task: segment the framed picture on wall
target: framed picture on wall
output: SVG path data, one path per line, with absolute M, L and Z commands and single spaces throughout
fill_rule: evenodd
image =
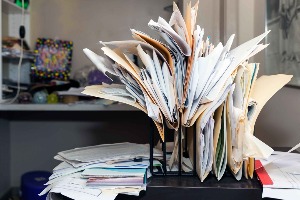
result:
M 70 76 L 71 68 L 72 54 L 73 46 L 73 42 L 71 41 L 55 40 L 47 38 L 38 38 L 36 42 L 35 55 L 34 62 L 31 68 L 31 77 L 34 82 L 46 82 L 50 81 L 54 79 L 57 80 L 61 80 L 68 81 Z
M 289 85 L 290 86 L 300 87 L 300 0 L 266 0 L 266 29 L 271 31 L 267 37 L 266 42 L 270 44 L 266 51 L 266 74 L 290 74 L 294 76 Z

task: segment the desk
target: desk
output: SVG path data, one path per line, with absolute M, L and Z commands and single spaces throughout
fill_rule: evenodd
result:
M 51 171 L 59 163 L 52 158 L 60 151 L 77 147 L 87 146 L 100 144 L 124 142 L 147 143 L 149 138 L 150 120 L 146 114 L 132 107 L 122 104 L 114 104 L 109 106 L 97 105 L 64 105 L 60 104 L 56 105 L 45 104 L 41 105 L 7 105 L 1 104 L 0 109 L 0 198 L 12 187 L 20 185 L 20 176 L 26 172 L 36 170 L 42 170 Z
M 261 199 L 262 195 L 262 187 L 257 179 L 248 180 L 244 178 L 240 181 L 236 181 L 231 175 L 226 175 L 219 181 L 211 174 L 202 184 L 198 178 L 199 177 L 192 177 L 186 176 L 178 177 L 174 176 L 170 177 L 154 177 L 150 179 L 147 187 L 147 191 L 141 193 L 139 197 L 130 196 L 124 195 L 118 195 L 116 200 L 161 200 L 159 199 L 168 200 L 213 200 L 217 199 L 228 200 L 252 200 Z
M 147 191 L 143 193 L 138 197 L 122 195 L 117 196 L 116 200 L 161 200 L 159 199 L 168 200 L 213 200 L 242 200 L 253 200 L 262 199 L 262 187 L 260 183 L 256 177 L 248 180 L 243 177 L 241 181 L 236 181 L 229 172 L 223 176 L 223 178 L 218 182 L 213 175 L 209 175 L 202 184 L 197 177 L 189 177 L 185 176 L 181 177 L 157 177 L 151 178 L 147 187 Z M 275 147 L 274 149 L 278 151 L 287 151 L 291 148 L 281 147 Z M 269 198 L 264 198 L 264 200 L 271 199 Z

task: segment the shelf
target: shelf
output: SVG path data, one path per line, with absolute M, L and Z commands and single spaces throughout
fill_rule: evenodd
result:
M 2 2 L 2 12 L 7 13 L 5 14 L 14 13 L 20 13 L 22 12 L 22 8 L 18 6 L 14 3 L 8 0 L 1 0 Z M 30 12 L 27 10 L 25 10 L 26 15 L 28 13 Z
M 2 58 L 11 59 L 20 59 L 20 52 L 15 52 L 17 51 L 10 50 L 3 48 L 2 49 Z M 34 60 L 35 56 L 36 55 L 31 52 L 24 50 L 23 57 L 23 59 L 32 60 Z
M 20 56 L 14 56 L 6 55 L 2 55 L 2 58 L 7 59 L 12 59 L 17 60 L 15 59 L 19 60 L 20 58 Z M 28 56 L 27 56 L 26 55 L 22 57 L 24 58 L 22 59 L 27 60 L 31 60 L 29 61 L 34 60 L 34 57 Z
M 139 109 L 133 107 L 125 104 L 114 104 L 110 105 L 92 104 L 0 104 L 0 111 L 139 111 Z

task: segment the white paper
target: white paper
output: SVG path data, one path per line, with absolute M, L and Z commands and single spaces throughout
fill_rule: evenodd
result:
M 286 200 L 295 200 L 300 198 L 300 190 L 298 189 L 279 189 L 269 188 L 265 188 L 263 189 L 262 198 L 270 198 Z
M 83 50 L 83 51 L 87 56 L 95 65 L 96 67 L 111 80 L 113 80 L 108 76 L 106 74 L 106 72 L 109 72 L 111 74 L 116 75 L 116 74 L 112 67 L 104 64 L 103 61 L 102 57 L 96 54 L 92 51 L 86 48 L 84 49 Z
M 57 154 L 71 161 L 88 162 L 96 161 L 100 162 L 100 161 L 104 162 L 113 160 L 126 159 L 132 159 L 138 157 L 142 157 L 149 158 L 149 146 L 147 145 L 131 143 L 119 143 L 115 144 L 106 144 L 94 146 L 79 148 L 77 148 L 70 150 L 60 152 Z M 156 154 L 158 153 L 156 150 Z

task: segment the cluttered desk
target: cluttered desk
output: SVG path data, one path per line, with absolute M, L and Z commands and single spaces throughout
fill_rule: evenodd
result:
M 58 166 L 54 168 L 53 173 L 46 184 L 48 185 L 41 194 L 42 195 L 49 191 L 49 199 L 60 199 L 64 196 L 73 199 L 113 199 L 117 196 L 117 199 L 181 199 L 186 198 L 193 199 L 199 197 L 206 199 L 217 199 L 221 197 L 224 199 L 237 199 L 241 196 L 247 197 L 246 199 L 261 199 L 262 188 L 257 179 L 243 179 L 239 182 L 235 181 L 229 171 L 221 181 L 217 181 L 211 174 L 203 184 L 196 176 L 165 176 L 161 177 L 157 176 L 151 176 L 147 170 L 149 166 L 149 145 L 145 145 L 129 143 L 118 143 L 120 144 L 101 145 L 90 147 L 80 148 L 59 152 L 55 159 L 62 161 Z M 154 156 L 157 160 L 161 160 L 162 152 L 155 148 Z M 155 169 L 161 170 L 161 163 L 155 162 Z M 101 189 L 95 190 L 100 187 Z
M 272 96 L 291 80 L 292 76 L 282 74 L 258 77 L 259 63 L 249 63 L 249 59 L 269 45 L 260 44 L 270 31 L 263 33 L 231 50 L 235 35 L 231 35 L 225 45 L 219 42 L 216 46 L 210 41 L 210 37 L 204 38 L 204 29 L 196 25 L 196 21 L 199 1 L 194 6 L 187 4 L 184 18 L 175 2 L 169 23 L 159 16 L 158 21 L 150 20 L 148 26 L 159 34 L 164 41 L 159 41 L 140 31 L 131 29 L 134 40 L 102 42 L 103 57 L 86 48 L 84 53 L 104 76 L 114 83 L 88 86 L 79 94 L 125 103 L 144 112 L 153 120 L 159 136 L 156 147 L 153 141 L 154 131 L 150 131 L 149 144 L 121 143 L 82 147 L 58 152 L 54 158 L 62 163 L 54 168 L 50 177 L 41 173 L 25 174 L 22 178 L 22 195 L 25 200 L 35 199 L 36 195 L 28 192 L 39 186 L 30 183 L 38 182 L 44 186 L 39 193 L 40 196 L 47 195 L 46 200 L 72 199 L 76 200 L 151 199 L 250 199 L 272 198 L 291 199 L 299 199 L 300 179 L 299 164 L 299 155 L 288 152 L 276 152 L 261 140 L 254 136 L 254 128 L 257 118 L 263 107 Z M 167 131 L 172 130 L 172 141 L 167 141 Z M 63 44 L 71 49 L 72 43 Z M 48 41 L 41 39 L 41 45 Z M 291 151 L 300 147 L 299 143 Z M 41 73 L 35 78 L 41 78 Z
M 80 200 L 86 199 L 95 200 L 100 199 L 135 200 L 140 199 L 144 200 L 153 199 L 175 200 L 184 199 L 229 199 L 233 200 L 242 197 L 246 200 L 250 200 L 266 198 L 287 199 L 297 199 L 300 187 L 299 168 L 300 154 L 283 152 L 276 151 L 268 160 L 260 160 L 265 167 L 256 166 L 258 176 L 255 175 L 253 179 L 242 178 L 240 181 L 236 181 L 229 171 L 226 171 L 222 179 L 218 181 L 213 174 L 209 174 L 205 182 L 201 182 L 196 176 L 151 176 L 147 170 L 149 166 L 149 145 L 136 144 L 132 143 L 120 143 L 116 144 L 111 144 L 72 149 L 58 153 L 54 158 L 62 162 L 53 169 L 53 174 L 49 177 L 49 181 L 44 180 L 47 187 L 39 194 L 42 195 L 50 191 L 46 199 L 56 200 L 73 199 Z M 156 160 L 161 160 L 162 152 L 155 148 L 154 153 Z M 161 171 L 161 166 L 160 162 L 155 162 L 155 168 Z M 293 160 L 293 162 L 287 162 L 287 160 Z M 33 187 L 25 185 L 27 187 Z

